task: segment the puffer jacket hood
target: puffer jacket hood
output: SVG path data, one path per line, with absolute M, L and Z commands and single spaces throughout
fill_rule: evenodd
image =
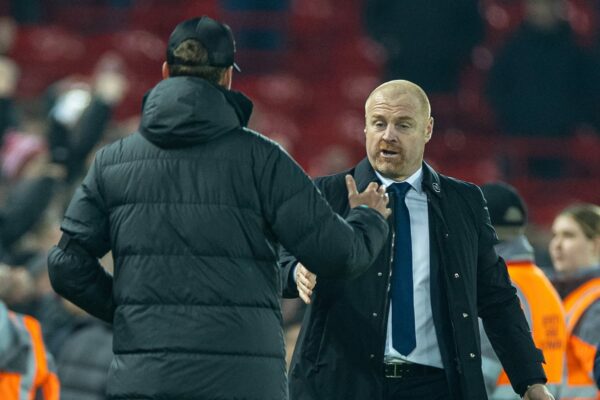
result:
M 145 138 L 161 148 L 177 148 L 200 144 L 210 141 L 239 127 L 246 126 L 252 111 L 252 104 L 248 98 L 239 92 L 230 91 L 212 84 L 202 78 L 184 76 L 165 79 L 158 83 L 144 98 L 140 132 Z

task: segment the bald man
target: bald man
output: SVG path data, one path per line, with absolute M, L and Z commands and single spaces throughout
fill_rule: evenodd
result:
M 387 186 L 393 215 L 388 220 L 391 229 L 387 244 L 368 272 L 353 280 L 319 279 L 290 256 L 284 255 L 284 296 L 289 297 L 300 296 L 308 305 L 289 375 L 291 400 L 430 400 L 481 400 L 487 398 L 482 374 L 478 321 L 480 317 L 516 393 L 530 400 L 553 399 L 544 386 L 546 379 L 542 366 L 543 355 L 535 346 L 504 262 L 493 249 L 497 241 L 481 191 L 477 186 L 439 174 L 423 161 L 424 149 L 432 137 L 434 122 L 427 96 L 419 86 L 407 81 L 398 80 L 385 83 L 375 89 L 366 101 L 365 114 L 366 158 L 353 168 L 339 174 L 315 179 L 316 183 L 335 211 L 343 215 L 350 211 L 344 177 L 348 174 L 354 177 L 359 191 L 373 182 Z

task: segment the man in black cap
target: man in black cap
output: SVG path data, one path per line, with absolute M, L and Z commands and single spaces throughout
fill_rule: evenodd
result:
M 525 235 L 525 230 L 527 223 L 527 209 L 523 200 L 515 188 L 505 183 L 498 182 L 485 184 L 480 187 L 486 199 L 491 221 L 499 240 L 495 247 L 496 251 L 506 262 L 511 280 L 517 291 L 521 305 L 528 320 L 536 346 L 543 351 L 545 360 L 544 369 L 548 380 L 546 384 L 549 391 L 556 397 L 561 393 L 564 373 L 566 341 L 566 319 L 560 298 L 550 281 L 535 263 L 533 249 Z M 482 366 L 489 400 L 514 400 L 515 394 L 484 330 L 482 330 Z
M 62 223 L 63 238 L 49 254 L 49 271 L 54 290 L 93 315 L 114 324 L 114 357 L 108 377 L 108 397 L 114 399 L 241 399 L 279 400 L 287 398 L 283 337 L 279 301 L 280 284 L 276 250 L 278 241 L 323 277 L 353 277 L 365 271 L 382 248 L 388 229 L 385 218 L 390 214 L 384 187 L 373 184 L 360 194 L 351 176 L 346 179 L 352 210 L 345 220 L 334 213 L 299 166 L 274 142 L 246 127 L 253 106 L 244 95 L 230 90 L 235 48 L 230 28 L 206 16 L 185 21 L 177 26 L 168 41 L 167 60 L 162 69 L 164 79 L 145 96 L 140 131 L 100 150 L 81 187 L 76 191 Z M 106 273 L 97 260 L 111 250 L 115 263 L 114 277 Z

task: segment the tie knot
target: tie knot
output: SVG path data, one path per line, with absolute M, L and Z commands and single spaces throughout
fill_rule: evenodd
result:
M 406 194 L 411 187 L 410 183 L 405 182 L 401 182 L 399 183 L 395 183 L 388 187 L 388 191 L 391 192 L 396 193 L 396 194 L 399 198 L 403 198 L 407 195 Z

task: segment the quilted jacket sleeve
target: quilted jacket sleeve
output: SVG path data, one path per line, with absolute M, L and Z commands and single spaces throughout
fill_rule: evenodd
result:
M 61 228 L 64 233 L 68 235 L 75 244 L 64 249 L 55 245 L 49 253 L 48 264 L 50 279 L 54 290 L 59 294 L 91 314 L 108 322 L 112 322 L 114 307 L 112 298 L 113 282 L 112 277 L 100 264 L 98 259 L 108 252 L 110 245 L 108 226 L 108 217 L 104 202 L 101 195 L 101 189 L 97 175 L 98 171 L 98 163 L 96 159 L 83 182 L 74 195 L 66 212 Z
M 482 320 L 487 335 L 506 372 L 515 391 L 521 395 L 525 392 L 527 385 L 535 383 L 545 383 L 546 379 L 542 366 L 544 360 L 542 352 L 535 347 L 529 326 L 521 307 L 514 287 L 512 286 L 504 260 L 497 255 L 493 245 L 497 243 L 497 238 L 491 223 L 483 195 L 478 191 L 476 202 L 473 208 L 478 211 L 478 216 L 481 228 L 479 233 L 478 280 L 477 292 L 479 315 Z
M 258 176 L 258 186 L 265 216 L 280 243 L 292 254 L 309 269 L 324 278 L 336 278 L 357 276 L 367 270 L 379 253 L 385 242 L 388 232 L 386 220 L 375 210 L 364 207 L 353 208 L 345 220 L 335 213 L 308 177 L 292 159 L 276 145 L 267 156 L 261 172 Z

